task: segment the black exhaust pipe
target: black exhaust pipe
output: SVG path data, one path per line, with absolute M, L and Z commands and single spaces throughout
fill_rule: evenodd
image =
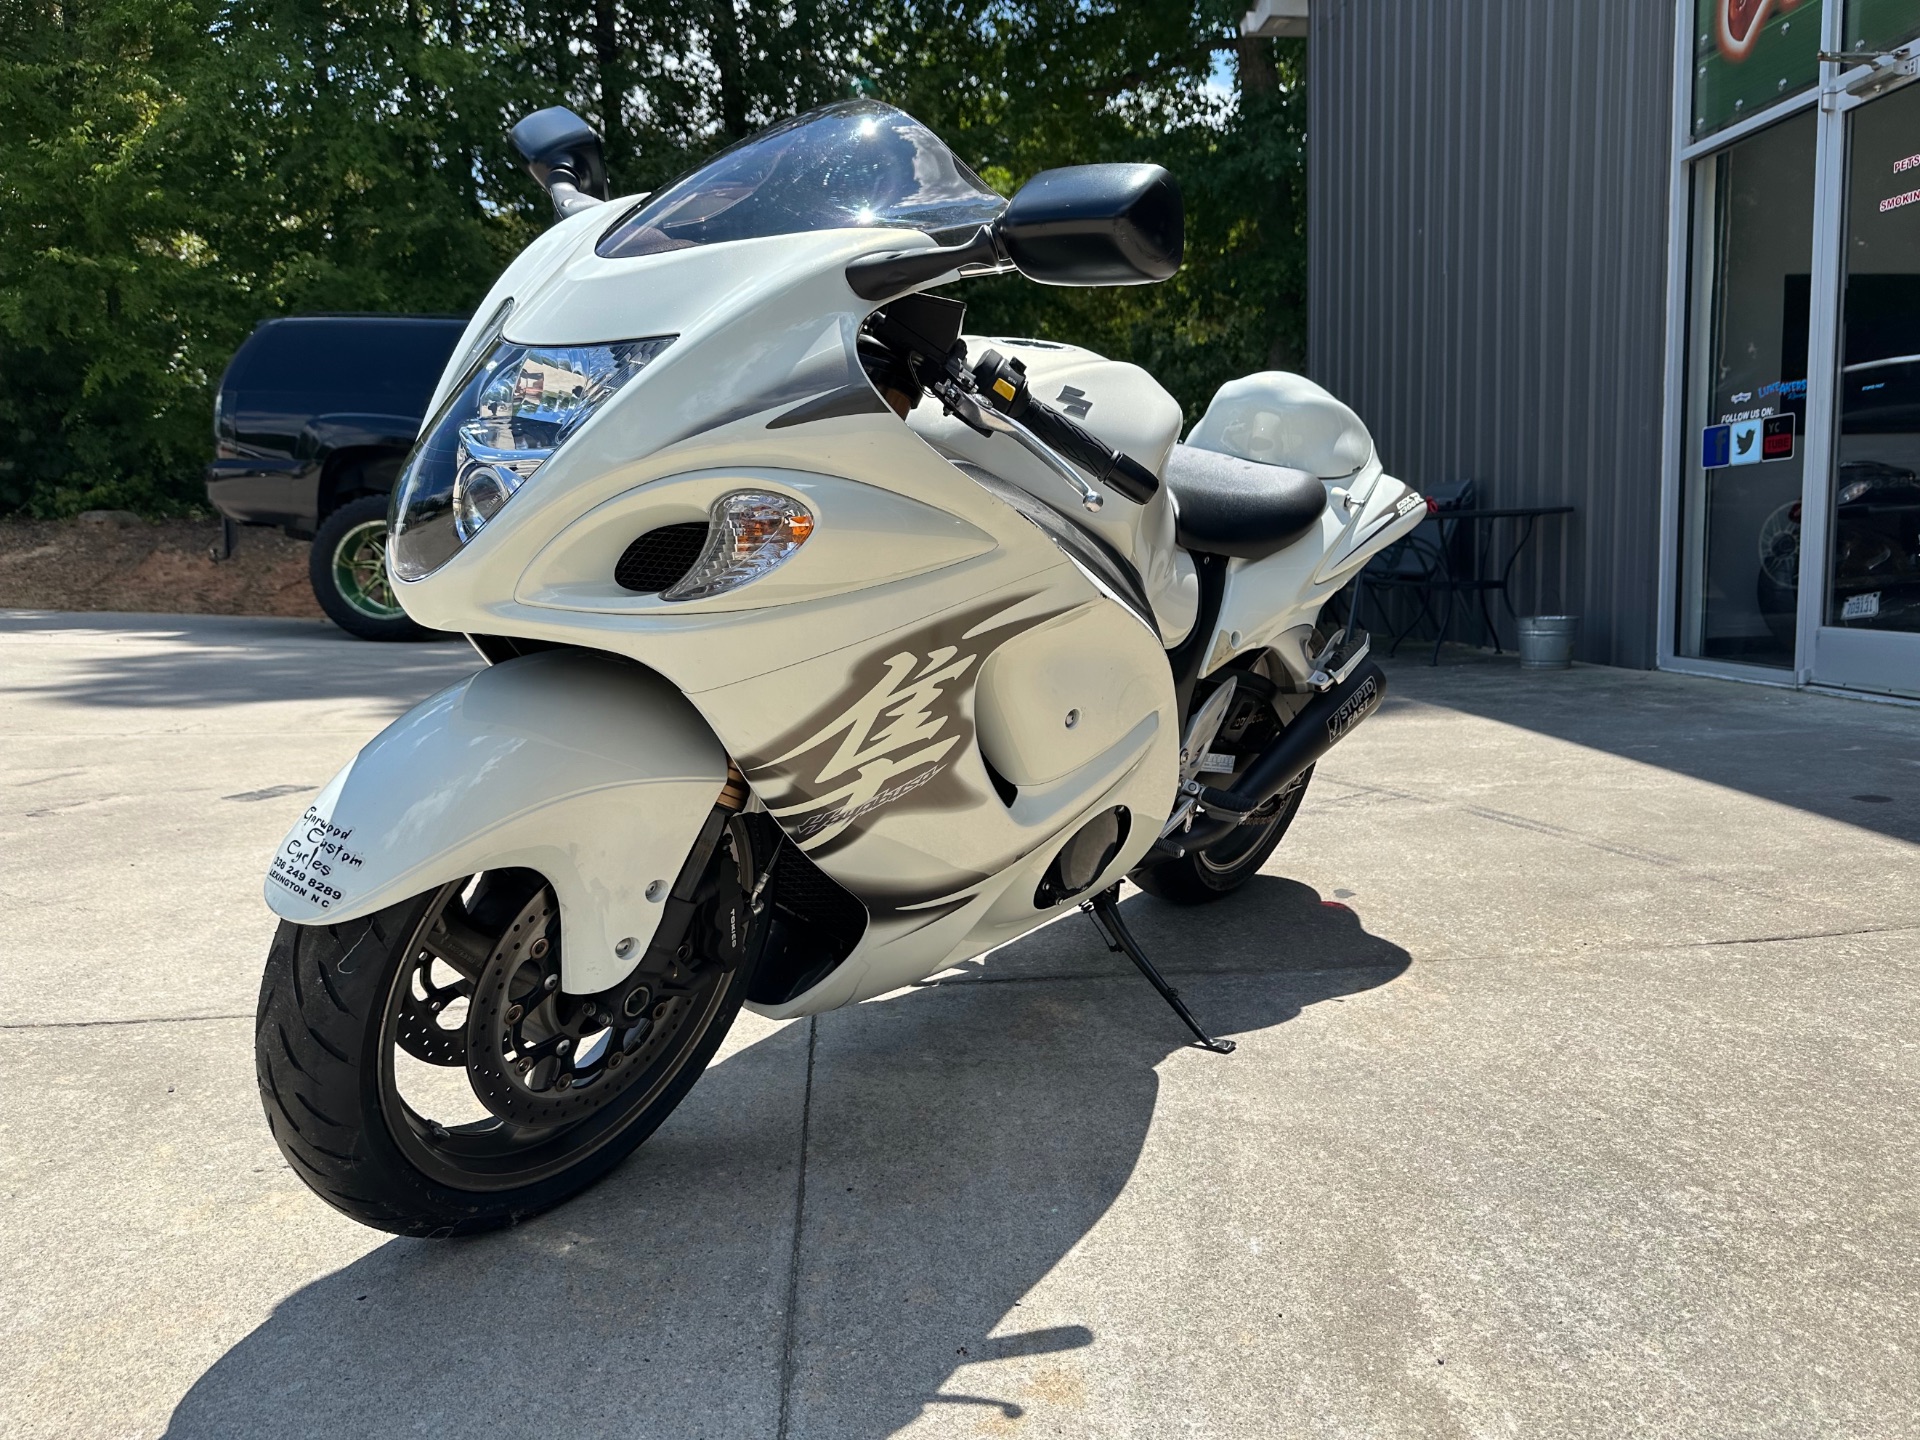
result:
M 1187 850 L 1202 848 L 1227 835 L 1259 807 L 1285 791 L 1287 787 L 1378 708 L 1387 690 L 1386 677 L 1377 664 L 1369 659 L 1340 684 L 1311 698 L 1269 747 L 1261 752 L 1229 791 L 1204 786 L 1197 798 L 1199 813 L 1189 830 L 1168 837 L 1168 842 Z

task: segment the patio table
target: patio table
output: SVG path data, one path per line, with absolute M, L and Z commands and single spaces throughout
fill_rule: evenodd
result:
M 1370 593 L 1386 629 L 1393 635 L 1389 653 L 1395 654 L 1401 641 L 1425 619 L 1433 619 L 1437 631 L 1430 664 L 1436 664 L 1453 616 L 1455 595 L 1472 595 L 1496 652 L 1503 654 L 1487 596 L 1497 593 L 1508 614 L 1517 622 L 1509 588 L 1512 572 L 1541 518 L 1573 514 L 1573 505 L 1431 510 L 1427 518 L 1439 533 L 1430 535 L 1425 524 L 1381 554 L 1361 573 L 1355 603 L 1358 608 Z M 1419 611 L 1405 626 L 1394 628 L 1379 592 L 1406 591 L 1419 600 Z M 1501 553 L 1492 543 L 1500 523 L 1511 522 L 1510 543 L 1496 569 L 1484 563 Z

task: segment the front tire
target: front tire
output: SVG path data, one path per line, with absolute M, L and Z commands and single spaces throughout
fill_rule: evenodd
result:
M 697 919 L 678 955 L 644 957 L 624 998 L 574 997 L 558 990 L 559 918 L 550 888 L 532 871 L 500 871 L 419 895 L 370 916 L 329 926 L 281 925 L 270 950 L 257 1013 L 256 1062 L 260 1094 L 275 1141 L 294 1171 L 327 1203 L 372 1228 L 413 1236 L 452 1236 L 496 1229 L 549 1209 L 602 1179 L 646 1139 L 684 1098 L 730 1030 L 751 976 L 743 955 L 722 958 Z
M 1313 772 L 1311 766 L 1289 790 L 1276 799 L 1271 816 L 1242 825 L 1202 850 L 1191 850 L 1179 857 L 1140 867 L 1128 877 L 1145 892 L 1170 903 L 1188 905 L 1211 903 L 1237 890 L 1260 869 L 1283 838 L 1298 811 Z
M 400 605 L 385 565 L 388 496 L 370 495 L 353 500 L 328 515 L 315 534 L 309 557 L 310 578 L 318 604 L 336 625 L 359 638 L 380 641 L 412 641 L 432 638 L 434 633 L 411 619 Z

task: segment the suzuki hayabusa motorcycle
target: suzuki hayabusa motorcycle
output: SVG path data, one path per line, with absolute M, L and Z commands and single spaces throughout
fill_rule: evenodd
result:
M 404 1234 L 448 1235 L 508 1224 L 574 1195 L 628 1156 L 690 1090 L 743 1004 L 770 1018 L 801 1017 L 885 993 L 1017 938 L 1078 904 L 1217 1051 L 1127 931 L 1114 902 L 1122 876 L 1175 903 L 1226 895 L 1259 869 L 1298 809 L 1314 762 L 1379 706 L 1386 682 L 1353 625 L 1319 627 L 1326 602 L 1426 512 L 1420 496 L 1383 473 L 1365 426 L 1333 396 L 1295 375 L 1259 373 L 1224 386 L 1183 444 L 1179 405 L 1142 370 L 1054 341 L 964 334 L 964 280 L 1008 271 L 1060 286 L 1154 283 L 1179 268 L 1185 223 L 1176 183 L 1159 166 L 1103 164 L 1048 171 L 1005 200 L 912 118 L 883 104 L 854 100 L 771 127 L 653 195 L 608 202 L 598 139 L 566 110 L 540 111 L 513 133 L 561 218 L 505 270 L 456 349 L 393 497 L 387 562 L 405 609 L 426 626 L 466 633 L 489 665 L 391 724 L 324 788 L 274 855 L 265 896 L 280 918 L 258 1004 L 257 1061 L 262 1098 L 280 1150 L 314 1191 L 356 1220 Z

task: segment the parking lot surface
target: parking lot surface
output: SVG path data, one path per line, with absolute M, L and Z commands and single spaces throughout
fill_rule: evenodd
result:
M 585 1198 L 509 1233 L 454 1243 L 395 1239 L 359 1228 L 312 1198 L 279 1159 L 254 1093 L 251 1014 L 273 921 L 259 897 L 267 857 L 306 801 L 379 726 L 477 663 L 463 645 L 369 646 L 311 621 L 0 614 L 0 1407 L 4 1437 L 552 1435 L 864 1440 L 884 1436 L 1887 1436 L 1920 1434 L 1920 710 L 1599 667 L 1536 674 L 1474 656 L 1393 665 L 1385 708 L 1326 759 L 1268 873 L 1226 903 L 1185 912 L 1133 895 L 1126 914 L 1202 1019 L 1240 1041 L 1228 1058 L 1196 1051 L 1152 992 L 1078 915 L 930 983 L 806 1022 L 743 1021 L 684 1107 L 634 1159 Z

